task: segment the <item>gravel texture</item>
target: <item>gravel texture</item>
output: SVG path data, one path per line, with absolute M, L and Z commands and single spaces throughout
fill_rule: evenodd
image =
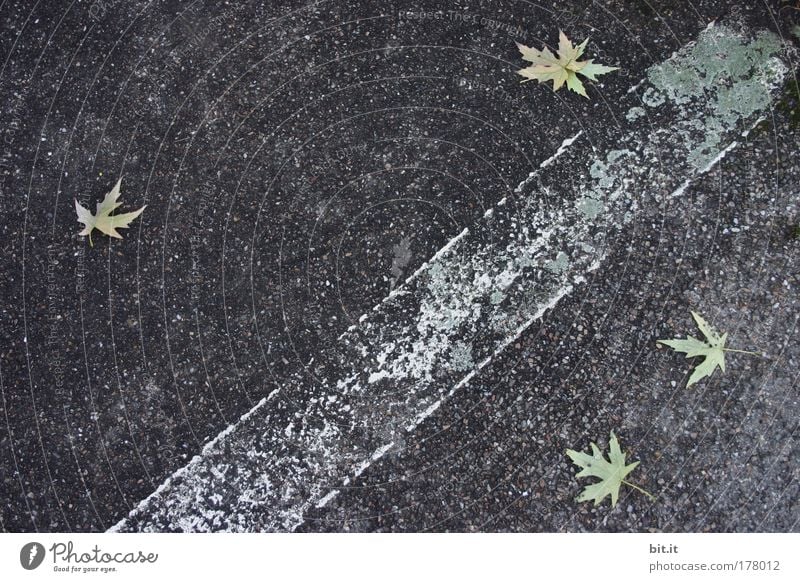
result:
M 626 125 L 628 91 L 648 67 L 669 57 L 719 17 L 778 32 L 789 44 L 800 21 L 797 2 L 651 1 L 491 2 L 230 2 L 151 3 L 98 0 L 72 3 L 5 2 L 0 7 L 0 133 L 0 531 L 103 531 L 121 519 L 227 426 L 280 386 L 288 401 L 304 398 L 297 376 L 314 379 L 313 357 L 328 353 L 327 366 L 336 361 L 338 337 L 464 229 L 474 224 L 579 130 L 599 152 L 611 148 L 608 129 Z M 325 506 L 307 511 L 300 531 L 798 531 L 798 287 L 800 230 L 796 61 L 791 76 L 767 118 L 708 173 L 675 198 L 659 198 L 663 184 L 652 184 L 652 204 L 643 204 L 629 227 L 609 237 L 605 262 L 412 431 L 365 471 Z M 523 65 L 513 41 L 553 45 L 560 27 L 578 42 L 589 35 L 588 55 L 623 69 L 587 86 L 591 100 L 518 81 L 513 71 Z M 616 508 L 574 502 L 582 486 L 563 450 L 605 443 L 612 429 L 638 466 L 629 479 L 658 496 L 654 501 L 626 488 Z M 731 347 L 763 351 L 763 357 L 729 353 L 727 371 L 686 389 L 691 362 L 654 341 L 695 332 L 688 310 L 697 310 L 728 335 Z M 121 240 L 79 238 L 72 199 L 92 208 L 122 175 L 122 212 L 148 205 Z

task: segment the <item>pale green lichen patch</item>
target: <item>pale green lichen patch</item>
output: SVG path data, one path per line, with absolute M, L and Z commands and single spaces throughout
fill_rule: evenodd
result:
M 630 150 L 611 150 L 606 156 L 605 160 L 596 159 L 591 165 L 589 171 L 590 175 L 594 180 L 594 190 L 608 191 L 615 186 L 616 176 L 624 174 L 616 171 L 613 167 L 625 157 L 635 155 Z M 595 198 L 604 195 L 599 193 Z
M 560 273 L 566 270 L 569 266 L 569 259 L 567 254 L 563 252 L 559 252 L 555 259 L 548 261 L 545 266 L 550 272 L 555 273 Z
M 643 107 L 631 107 L 626 114 L 626 118 L 630 123 L 641 117 L 645 116 L 646 113 Z
M 450 366 L 453 370 L 460 371 L 467 371 L 473 369 L 475 366 L 472 353 L 472 346 L 462 341 L 457 341 L 452 345 L 450 352 Z
M 595 160 L 590 167 L 590 173 L 591 177 L 597 180 L 597 185 L 599 188 L 606 189 L 612 187 L 614 183 L 614 178 L 608 171 L 609 164 L 601 160 Z
M 679 107 L 677 122 L 671 128 L 688 148 L 688 160 L 697 170 L 707 166 L 715 157 L 726 133 L 735 129 L 739 122 L 767 108 L 771 100 L 770 90 L 779 84 L 786 71 L 785 66 L 776 57 L 782 49 L 780 38 L 770 31 L 760 31 L 752 40 L 730 27 L 718 25 L 704 31 L 696 43 L 682 50 L 673 58 L 649 70 L 648 77 L 652 86 L 645 91 L 642 101 L 649 107 L 658 107 L 666 100 Z M 698 109 L 705 110 L 702 127 L 698 127 Z
M 589 197 L 584 197 L 578 202 L 577 207 L 578 210 L 586 219 L 593 220 L 603 213 L 605 206 L 602 201 Z
M 604 160 L 596 159 L 590 166 L 589 173 L 592 179 L 591 187 L 576 203 L 575 208 L 582 217 L 591 221 L 600 216 L 606 209 L 608 203 L 616 200 L 622 190 L 618 185 L 621 177 L 626 175 L 626 167 L 632 159 L 637 157 L 635 153 L 626 149 L 610 150 Z
M 642 97 L 642 102 L 649 107 L 654 108 L 662 105 L 666 102 L 664 96 L 660 93 L 653 87 L 649 87 L 644 93 Z

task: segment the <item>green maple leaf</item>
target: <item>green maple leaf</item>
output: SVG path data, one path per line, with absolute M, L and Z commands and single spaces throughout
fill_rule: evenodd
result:
M 686 358 L 703 357 L 703 361 L 695 368 L 687 383 L 687 387 L 712 374 L 718 366 L 723 373 L 725 369 L 725 352 L 735 352 L 759 355 L 758 353 L 726 348 L 727 333 L 719 334 L 711 327 L 709 323 L 696 312 L 691 311 L 693 318 L 706 340 L 702 341 L 690 335 L 686 339 L 656 340 L 660 343 L 668 346 L 675 350 L 686 354 Z
M 613 431 L 610 433 L 609 449 L 610 447 L 609 460 L 606 460 L 598 447 L 594 442 L 590 443 L 593 454 L 591 456 L 585 453 L 567 449 L 566 453 L 574 463 L 583 469 L 576 474 L 576 478 L 587 477 L 598 477 L 602 481 L 586 486 L 576 501 L 594 501 L 594 506 L 598 505 L 606 496 L 610 495 L 612 507 L 617 505 L 620 487 L 623 483 L 643 493 L 652 499 L 652 495 L 639 487 L 626 481 L 625 477 L 639 465 L 639 461 L 626 465 L 626 454 L 621 451 L 619 443 Z
M 536 80 L 541 83 L 553 80 L 553 90 L 556 91 L 566 84 L 567 88 L 588 98 L 583 84 L 579 78 L 579 74 L 591 80 L 596 81 L 598 76 L 618 69 L 618 67 L 610 67 L 594 63 L 593 60 L 579 61 L 588 43 L 588 38 L 576 48 L 563 32 L 559 30 L 559 45 L 557 58 L 547 47 L 539 50 L 517 43 L 523 59 L 533 64 L 516 72 L 527 79 L 521 82 Z
M 78 235 L 89 236 L 90 245 L 93 246 L 91 235 L 92 231 L 96 228 L 108 236 L 115 238 L 123 238 L 115 229 L 120 228 L 128 228 L 129 224 L 142 213 L 146 205 L 135 211 L 111 216 L 112 212 L 122 205 L 118 200 L 120 196 L 121 177 L 114 187 L 97 206 L 95 216 L 75 199 L 75 206 L 79 221 L 86 227 Z

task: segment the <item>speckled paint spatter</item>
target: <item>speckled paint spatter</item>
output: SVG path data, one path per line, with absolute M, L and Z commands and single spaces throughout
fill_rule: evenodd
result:
M 598 127 L 593 149 L 582 136 L 572 136 L 521 183 L 515 200 L 503 200 L 479 225 L 461 233 L 360 322 L 340 338 L 340 351 L 348 357 L 318 372 L 315 382 L 299 376 L 304 400 L 283 399 L 277 391 L 205 447 L 203 451 L 136 508 L 114 530 L 243 531 L 292 530 L 302 523 L 305 510 L 331 501 L 337 491 L 398 444 L 386 436 L 412 430 L 454 392 L 462 388 L 488 362 L 602 263 L 607 242 L 636 218 L 637 207 L 685 190 L 690 181 L 709 169 L 768 107 L 786 72 L 777 37 L 768 31 L 751 34 L 718 24 L 705 30 L 696 42 L 649 71 L 637 90 L 618 98 L 630 101 L 627 127 Z M 273 420 L 291 417 L 289 424 Z M 604 152 L 597 144 L 609 144 Z

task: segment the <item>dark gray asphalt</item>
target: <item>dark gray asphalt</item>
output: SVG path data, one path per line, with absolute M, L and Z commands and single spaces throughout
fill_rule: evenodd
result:
M 2 4 L 0 263 L 0 528 L 7 531 L 101 531 L 116 523 L 214 436 L 322 353 L 337 354 L 337 337 L 465 227 L 469 227 L 578 130 L 602 149 L 612 128 L 625 125 L 626 93 L 647 67 L 670 56 L 719 16 L 789 35 L 799 13 L 786 2 L 661 1 L 558 2 L 559 9 L 518 2 L 390 3 L 243 3 L 227 7 L 190 1 L 169 6 L 100 0 L 66 6 L 13 1 Z M 797 86 L 789 84 L 765 123 L 684 195 L 647 208 L 610 246 L 603 267 L 588 274 L 581 290 L 566 297 L 325 508 L 306 513 L 305 531 L 587 531 L 798 531 L 797 386 L 798 247 Z M 518 82 L 513 69 L 522 65 L 513 42 L 553 43 L 559 27 L 576 40 L 591 36 L 587 53 L 622 70 L 589 87 L 590 100 Z M 580 488 L 563 449 L 584 449 L 613 429 L 637 461 L 636 482 L 659 495 L 655 502 L 627 491 L 616 510 L 573 502 Z M 727 373 L 686 390 L 689 361 L 654 344 L 656 339 L 693 333 L 688 309 L 697 309 L 730 335 L 733 347 L 764 350 L 768 357 L 729 356 Z M 121 175 L 125 204 L 149 207 L 120 242 L 96 238 L 93 249 L 79 236 L 72 198 L 93 206 Z

